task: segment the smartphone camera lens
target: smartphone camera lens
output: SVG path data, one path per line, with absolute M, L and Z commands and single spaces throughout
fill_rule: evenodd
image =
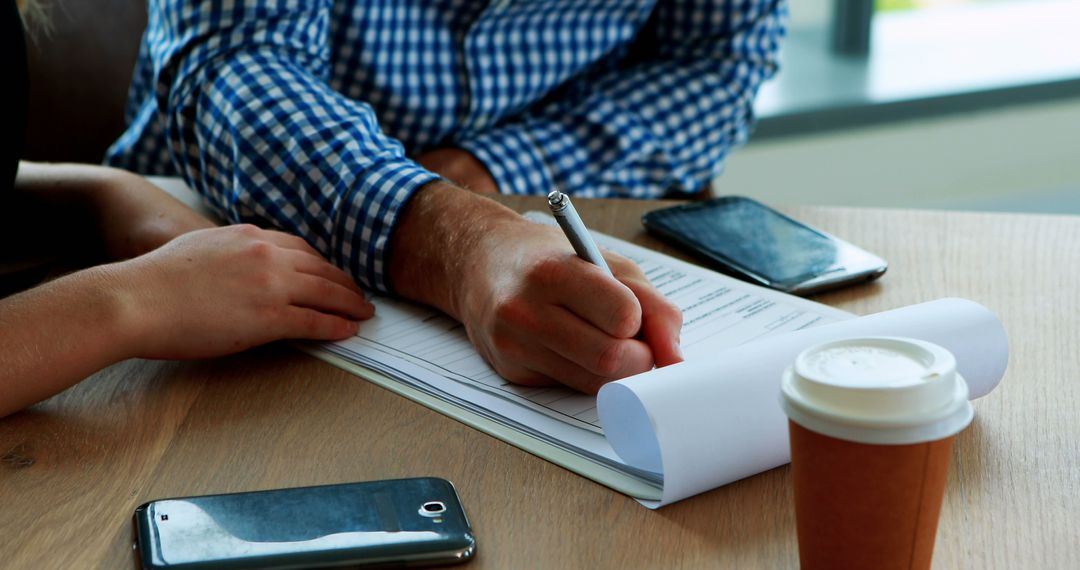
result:
M 424 503 L 423 503 L 420 509 L 420 514 L 424 516 L 434 517 L 440 515 L 446 511 L 446 507 L 444 503 L 440 501 L 429 501 Z

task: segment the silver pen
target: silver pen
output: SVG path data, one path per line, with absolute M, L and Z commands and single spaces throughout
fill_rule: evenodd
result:
M 610 276 L 614 276 L 611 271 L 598 248 L 567 195 L 557 190 L 554 190 L 547 195 L 549 208 L 579 257 L 597 266 Z

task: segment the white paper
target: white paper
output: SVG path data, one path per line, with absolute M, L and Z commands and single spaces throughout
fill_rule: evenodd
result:
M 944 299 L 767 338 L 704 358 L 675 365 L 606 385 L 598 396 L 599 414 L 609 442 L 621 458 L 640 469 L 663 472 L 664 483 L 661 501 L 642 501 L 653 509 L 789 462 L 787 420 L 779 405 L 779 383 L 783 371 L 803 349 L 825 341 L 862 336 L 901 336 L 918 338 L 944 346 L 956 356 L 959 371 L 969 385 L 972 398 L 981 397 L 993 389 L 1002 378 L 1007 364 L 1008 350 L 1006 334 L 999 320 L 986 307 L 963 299 Z

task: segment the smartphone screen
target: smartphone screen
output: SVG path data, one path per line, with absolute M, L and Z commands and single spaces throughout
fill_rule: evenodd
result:
M 446 564 L 470 559 L 476 543 L 453 486 L 446 479 L 417 478 L 159 500 L 144 504 L 134 512 L 139 555 L 143 568 L 271 568 L 324 567 L 345 565 Z
M 850 244 L 799 222 L 749 198 L 731 196 L 651 212 L 642 219 L 649 230 L 692 250 L 717 264 L 720 269 L 755 282 L 789 292 L 807 292 L 878 276 L 885 271 L 885 261 Z

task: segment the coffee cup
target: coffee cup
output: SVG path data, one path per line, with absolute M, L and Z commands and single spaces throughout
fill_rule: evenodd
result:
M 974 417 L 965 381 L 957 372 L 954 355 L 938 345 L 910 338 L 872 337 L 832 341 L 805 350 L 783 374 L 781 403 L 788 416 L 800 562 L 802 569 L 929 569 L 954 438 Z

